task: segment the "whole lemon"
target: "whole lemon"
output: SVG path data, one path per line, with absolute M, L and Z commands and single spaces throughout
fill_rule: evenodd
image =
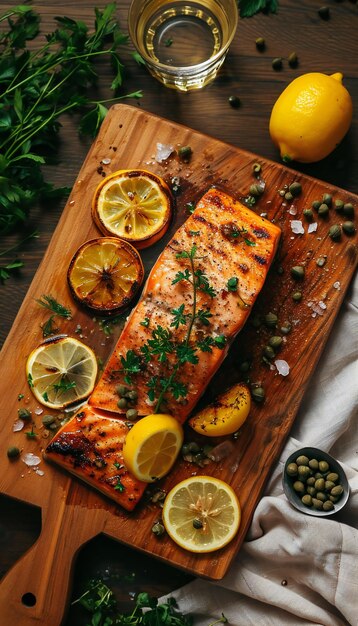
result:
M 279 147 L 282 159 L 286 162 L 293 160 L 309 163 L 321 160 L 331 153 L 344 137 L 350 126 L 352 120 L 353 108 L 350 94 L 342 84 L 343 74 L 337 73 L 330 76 L 322 73 L 307 73 L 293 80 L 280 95 L 273 107 L 270 120 L 269 129 L 272 140 Z

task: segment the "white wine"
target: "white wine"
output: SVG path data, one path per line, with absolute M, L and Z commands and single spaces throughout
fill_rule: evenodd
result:
M 204 0 L 200 2 L 194 2 L 182 0 L 167 1 L 152 0 L 141 2 L 133 1 L 129 16 L 129 29 L 134 43 L 147 64 L 152 74 L 167 86 L 185 91 L 202 87 L 214 78 L 225 57 L 236 29 L 237 21 L 236 1 L 228 2 L 221 0 Z

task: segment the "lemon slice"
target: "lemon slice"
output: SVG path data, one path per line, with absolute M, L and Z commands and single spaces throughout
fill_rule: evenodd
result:
M 249 389 L 247 385 L 242 383 L 238 383 L 219 396 L 210 404 L 200 411 L 189 420 L 189 425 L 197 432 L 209 437 L 225 436 L 234 433 L 242 426 L 249 414 L 251 406 L 251 398 Z
M 49 408 L 59 409 L 86 398 L 93 390 L 97 374 L 97 360 L 93 351 L 77 339 L 69 337 L 60 337 L 50 339 L 31 352 L 26 362 L 26 373 L 31 390 L 38 401 Z
M 172 196 L 169 188 L 163 179 L 146 170 L 120 170 L 103 179 L 96 190 L 92 205 L 92 215 L 96 224 L 103 234 L 111 236 L 117 236 L 131 243 L 138 248 L 145 248 L 159 240 L 164 234 L 168 228 L 172 212 Z
M 123 447 L 123 456 L 124 462 L 128 470 L 139 480 L 150 483 L 166 475 L 174 464 L 183 443 L 183 429 L 177 420 L 170 415 L 164 414 L 154 414 L 143 418 L 136 422 L 127 435 Z
M 232 488 L 226 483 L 218 479 L 208 476 L 194 476 L 180 482 L 169 492 L 165 500 L 162 514 L 164 525 L 170 537 L 181 547 L 191 552 L 200 553 L 210 552 L 220 549 L 229 543 L 237 533 L 240 524 L 241 512 L 238 499 Z
M 69 286 L 74 297 L 86 306 L 102 313 L 114 313 L 126 307 L 136 294 L 143 280 L 144 274 L 144 268 L 139 254 L 135 248 L 125 241 L 115 238 L 109 238 L 103 237 L 86 242 L 77 251 L 71 261 L 67 275 Z

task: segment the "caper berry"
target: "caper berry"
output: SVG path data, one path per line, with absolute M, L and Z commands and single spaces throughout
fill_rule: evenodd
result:
M 329 208 L 327 204 L 325 203 L 321 203 L 319 208 L 318 209 L 318 215 L 321 217 L 327 217 L 329 213 Z
M 326 476 L 326 480 L 329 481 L 333 481 L 331 482 L 336 483 L 339 479 L 339 475 L 333 471 Z
M 301 280 L 304 278 L 305 274 L 305 268 L 302 266 L 298 266 L 298 265 L 291 268 L 291 276 L 296 280 Z
M 265 42 L 264 38 L 260 37 L 258 38 L 257 38 L 255 42 L 256 46 L 259 51 L 263 51 L 265 48 Z
M 126 418 L 130 420 L 135 419 L 138 417 L 138 411 L 135 409 L 130 409 L 126 411 Z
M 354 215 L 354 208 L 352 203 L 345 203 L 343 207 L 343 214 L 347 217 L 353 217 Z
M 31 415 L 31 411 L 25 408 L 19 408 L 18 411 L 18 417 L 21 419 L 26 421 L 31 419 L 32 413 Z
M 337 241 L 341 239 L 341 229 L 340 225 L 336 224 L 335 224 L 331 226 L 329 230 L 329 235 L 332 240 Z
M 296 476 L 297 474 L 298 467 L 296 463 L 289 463 L 286 469 L 287 474 L 290 476 Z
M 306 506 L 312 506 L 312 499 L 311 495 L 307 494 L 305 494 L 301 499 L 302 503 Z
M 318 510 L 322 510 L 323 506 L 323 502 L 322 501 L 317 499 L 318 498 L 313 497 L 312 500 L 313 507 Z
M 56 417 L 53 415 L 44 415 L 42 418 L 42 423 L 45 427 L 49 427 L 48 426 L 56 421 Z
M 317 489 L 317 491 L 321 491 L 324 490 L 325 486 L 325 480 L 322 478 L 315 480 L 315 489 Z
M 310 470 L 308 466 L 303 465 L 299 465 L 298 468 L 298 476 L 300 480 L 305 481 L 309 476 L 310 478 Z
M 263 352 L 265 356 L 269 359 L 270 359 L 274 358 L 275 354 L 275 352 L 273 348 L 269 345 L 266 345 L 264 348 Z
M 325 483 L 325 490 L 329 492 L 335 487 L 335 483 L 332 481 L 326 480 Z
M 296 53 L 297 52 L 292 52 L 288 57 L 288 62 L 290 67 L 292 68 L 296 68 L 298 64 L 298 57 Z
M 293 486 L 294 490 L 298 493 L 300 493 L 304 494 L 305 488 L 304 483 L 300 481 L 295 481 L 293 484 Z
M 313 470 L 317 470 L 319 466 L 317 459 L 310 459 L 309 464 L 308 462 L 309 467 Z
M 342 211 L 344 206 L 344 202 L 342 200 L 338 199 L 336 199 L 334 203 L 335 205 L 335 209 L 337 212 L 341 212 Z
M 231 107 L 234 108 L 239 108 L 241 105 L 241 101 L 239 97 L 237 96 L 232 96 L 234 95 L 230 96 L 228 100 Z
M 320 472 L 324 472 L 322 473 L 329 471 L 329 464 L 325 461 L 320 461 L 319 464 L 319 468 Z
M 265 322 L 266 326 L 271 327 L 276 327 L 278 320 L 278 319 L 277 315 L 271 312 L 270 312 L 266 315 L 265 316 Z
M 283 64 L 282 60 L 283 59 L 279 57 L 272 59 L 272 68 L 277 71 L 282 69 Z
M 263 403 L 265 399 L 265 392 L 263 388 L 261 387 L 257 387 L 253 389 L 252 388 L 251 394 L 254 401 L 258 403 Z
M 304 455 L 299 455 L 301 456 L 297 457 L 296 462 L 298 466 L 302 465 L 303 466 L 308 466 L 309 462 L 309 461 L 308 457 Z
M 330 511 L 334 509 L 334 505 L 332 501 L 328 500 L 323 503 L 323 507 L 322 507 L 324 511 Z
M 293 182 L 289 187 L 289 191 L 293 196 L 297 196 L 301 194 L 302 188 L 301 184 L 298 182 Z
M 347 221 L 342 224 L 342 228 L 345 234 L 349 235 L 354 234 L 356 229 L 355 228 L 354 223 L 351 221 Z
M 269 340 L 269 345 L 276 351 L 277 349 L 278 351 L 281 346 L 283 341 L 282 337 L 278 336 L 272 336 Z
M 331 496 L 338 497 L 339 497 L 343 494 L 344 490 L 344 488 L 340 485 L 336 485 L 338 486 L 333 487 L 330 493 L 331 493 Z
M 18 447 L 14 446 L 10 446 L 7 451 L 7 455 L 9 459 L 13 459 L 18 458 L 20 454 L 20 450 Z
M 313 220 L 313 213 L 311 209 L 304 209 L 303 214 L 306 219 L 308 222 L 312 222 Z
M 327 499 L 327 497 L 325 493 L 320 491 L 318 491 L 316 495 L 316 497 L 317 499 L 323 501 L 321 502 L 325 502 Z
M 315 484 L 315 480 L 317 480 L 313 477 L 315 476 L 311 476 L 307 479 L 306 483 L 307 485 L 312 486 Z
M 319 209 L 321 205 L 321 201 L 316 200 L 312 202 L 312 208 L 317 211 L 319 210 L 317 209 Z
M 127 407 L 127 400 L 124 398 L 120 398 L 117 403 L 118 408 L 123 409 Z
M 116 387 L 116 393 L 121 397 L 123 397 L 128 391 L 128 387 L 122 384 L 121 384 Z
M 306 489 L 307 493 L 313 497 L 316 495 L 317 491 L 313 486 L 309 485 Z
M 284 197 L 288 202 L 292 201 L 294 196 L 293 195 L 290 191 L 288 192 L 286 192 Z
M 332 203 L 332 195 L 327 193 L 325 193 L 324 195 L 323 193 L 322 202 L 326 204 L 327 204 L 327 206 L 331 207 Z
M 292 299 L 297 302 L 301 301 L 302 299 L 302 292 L 298 291 L 297 291 L 292 294 Z
M 199 519 L 201 518 L 194 518 L 192 524 L 195 529 L 199 529 L 203 528 L 203 524 L 202 520 Z

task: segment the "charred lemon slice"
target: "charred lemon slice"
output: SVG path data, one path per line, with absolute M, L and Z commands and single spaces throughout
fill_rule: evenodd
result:
M 136 294 L 143 280 L 144 274 L 143 265 L 139 254 L 136 249 L 127 242 L 116 238 L 104 238 L 88 241 L 79 248 L 71 260 L 67 275 L 70 288 L 73 295 L 79 302 L 92 309 L 103 314 L 116 313 L 125 308 Z
M 92 215 L 95 222 L 102 233 L 106 235 L 119 237 L 131 243 L 138 249 L 148 247 L 160 239 L 167 231 L 172 213 L 172 196 L 169 188 L 163 179 L 150 172 L 143 170 L 120 170 L 103 179 L 99 185 L 95 193 L 92 206 Z
M 27 360 L 26 367 L 27 378 L 31 391 L 41 404 L 54 409 L 59 409 L 88 397 L 93 390 L 97 374 L 97 361 L 94 352 L 87 346 L 75 338 L 62 336 L 48 340 L 32 351 Z

